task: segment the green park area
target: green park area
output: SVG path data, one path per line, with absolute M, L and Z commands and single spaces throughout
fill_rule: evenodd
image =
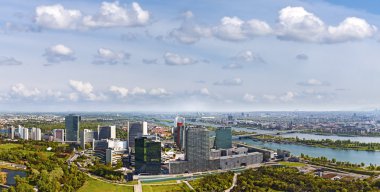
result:
M 95 192 L 106 192 L 104 191 L 111 192 L 116 192 L 120 191 L 127 192 L 132 192 L 134 191 L 133 186 L 130 186 L 113 184 L 101 181 L 91 178 L 89 178 L 84 184 L 77 192 L 90 192 L 88 191 Z
M 180 184 L 171 184 L 153 185 L 144 185 L 142 186 L 143 192 L 177 192 L 190 191 L 186 184 L 182 183 Z
M 279 162 L 279 164 L 284 165 L 290 167 L 303 167 L 306 165 L 304 163 L 296 162 L 292 162 L 283 161 Z

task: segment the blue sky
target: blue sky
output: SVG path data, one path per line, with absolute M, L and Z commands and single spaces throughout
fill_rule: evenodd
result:
M 380 5 L 373 1 L 342 1 L 338 0 L 318 1 L 305 1 L 291 0 L 287 1 L 263 0 L 253 1 L 201 0 L 161 1 L 155 0 L 135 1 L 36 1 L 28 2 L 17 0 L 1 2 L 0 11 L 0 106 L 3 111 L 248 111 L 271 110 L 370 110 L 380 107 L 380 91 L 377 86 L 380 82 L 379 50 Z

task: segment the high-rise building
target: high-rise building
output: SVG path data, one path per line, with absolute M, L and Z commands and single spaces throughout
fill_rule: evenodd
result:
M 91 142 L 93 142 L 93 140 L 98 138 L 98 132 L 96 131 L 91 130 L 87 129 L 85 129 L 81 131 L 80 135 L 81 145 L 82 149 L 85 149 L 85 144 Z
M 185 158 L 187 161 L 194 162 L 199 162 L 201 163 L 210 158 L 210 145 L 209 132 L 207 128 L 203 127 L 191 127 L 187 129 L 186 140 Z
M 8 130 L 8 138 L 13 140 L 15 137 L 15 129 L 12 125 L 12 127 L 9 127 Z
M 161 142 L 154 140 L 152 140 L 148 138 L 143 136 L 135 139 L 135 171 L 138 173 L 156 174 L 160 174 L 161 170 Z
M 145 122 L 136 122 L 131 124 L 128 130 L 129 146 L 132 150 L 133 152 L 135 145 L 135 138 L 136 138 L 140 137 L 144 135 L 144 133 L 147 133 L 147 126 L 145 126 L 143 125 L 147 123 Z
M 110 139 L 96 140 L 94 138 L 93 143 L 93 149 L 95 153 L 95 156 L 99 157 L 101 162 L 105 163 L 106 164 L 115 164 L 122 159 L 127 157 L 128 151 L 128 142 L 126 141 L 122 141 L 114 139 Z
M 67 141 L 71 142 L 75 142 L 79 143 L 80 139 L 79 135 L 81 116 L 77 115 L 76 115 L 71 114 L 65 117 L 66 140 Z
M 108 139 L 116 139 L 116 126 L 98 126 L 98 136 L 97 140 Z
M 54 141 L 59 142 L 64 142 L 65 140 L 64 135 L 65 137 L 65 129 L 54 129 L 53 131 L 53 135 Z
M 215 142 L 215 148 L 218 149 L 228 149 L 232 147 L 232 134 L 231 127 L 218 127 L 215 132 L 216 133 Z
M 29 129 L 27 128 L 20 127 L 22 128 L 19 129 L 23 131 L 20 133 L 20 135 L 21 139 L 28 140 L 29 140 Z
M 39 128 L 30 128 L 28 129 L 29 131 L 29 139 L 32 140 L 41 140 L 41 129 Z
M 178 149 L 183 150 L 185 147 L 186 129 L 185 131 L 185 118 L 178 116 L 175 119 L 175 127 L 173 133 L 174 142 L 175 142 L 178 148 Z

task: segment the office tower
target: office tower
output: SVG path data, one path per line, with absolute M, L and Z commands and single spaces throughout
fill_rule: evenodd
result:
M 209 160 L 210 156 L 210 150 L 209 145 L 210 147 L 209 133 L 208 129 L 204 127 L 191 127 L 187 129 L 186 140 L 185 159 L 190 162 L 194 162 L 194 164 L 198 164 L 199 167 L 202 167 L 207 166 L 207 161 Z
M 80 140 L 79 135 L 80 126 L 81 116 L 77 115 L 69 114 L 71 115 L 66 116 L 65 119 L 66 138 L 66 141 L 73 142 L 77 142 L 78 144 Z
M 8 130 L 8 138 L 13 140 L 15 137 L 15 129 L 12 125 L 12 127 L 9 127 Z
M 116 139 L 116 126 L 101 126 L 103 127 L 98 126 L 98 136 L 97 140 L 108 139 Z
M 95 153 L 95 156 L 99 157 L 101 162 L 105 163 L 106 164 L 116 164 L 118 160 L 119 161 L 127 157 L 128 151 L 128 142 L 126 141 L 122 141 L 115 139 L 111 139 L 95 140 L 94 138 L 93 143 L 93 149 Z
M 143 136 L 135 139 L 135 171 L 138 173 L 159 174 L 160 174 L 161 170 L 161 142 L 153 140 L 151 140 L 148 138 Z
M 148 126 L 147 122 L 143 122 L 143 135 L 148 135 Z
M 53 131 L 53 135 L 54 141 L 59 142 L 63 142 L 65 141 L 64 137 L 65 133 L 65 129 L 54 129 Z
M 146 124 L 146 122 L 135 122 L 135 123 L 130 124 L 129 131 L 128 129 L 129 147 L 132 149 L 132 151 L 135 146 L 135 138 L 136 138 L 140 137 L 144 135 L 144 133 L 147 133 L 147 126 L 144 127 L 144 123 Z
M 80 136 L 81 145 L 82 149 L 85 149 L 85 144 L 91 142 L 95 139 L 98 138 L 98 132 L 96 131 L 91 130 L 87 129 L 85 129 L 81 131 Z
M 28 129 L 29 131 L 29 139 L 32 140 L 41 140 L 41 129 L 39 128 L 30 128 Z
M 216 133 L 215 142 L 215 148 L 218 149 L 228 149 L 232 147 L 232 136 L 231 127 L 218 127 L 215 132 Z
M 174 141 L 179 149 L 182 150 L 185 148 L 185 139 L 186 135 L 185 124 L 185 118 L 177 116 L 175 120 L 175 126 L 173 135 Z
M 29 132 L 28 128 L 21 128 L 22 132 L 22 134 L 20 134 L 22 139 L 27 140 L 29 139 Z

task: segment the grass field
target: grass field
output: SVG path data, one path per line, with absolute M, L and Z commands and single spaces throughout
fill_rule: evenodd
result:
M 95 179 L 89 178 L 85 183 L 77 192 L 120 192 L 118 191 L 127 192 L 132 192 L 134 191 L 133 186 L 125 186 L 113 184 L 108 183 L 100 181 Z
M 304 163 L 296 162 L 292 162 L 282 161 L 280 162 L 279 163 L 279 164 L 291 167 L 303 167 L 306 165 Z
M 166 181 L 161 181 L 147 182 L 142 182 L 143 185 L 158 184 L 177 184 L 177 181 L 175 180 L 168 180 Z
M 181 184 L 161 185 L 144 185 L 142 186 L 143 190 L 143 192 L 175 192 L 190 191 L 190 190 L 185 184 L 181 183 Z
M 21 144 L 7 143 L 5 144 L 0 144 L 0 150 L 8 150 L 14 148 L 21 147 L 22 145 Z

